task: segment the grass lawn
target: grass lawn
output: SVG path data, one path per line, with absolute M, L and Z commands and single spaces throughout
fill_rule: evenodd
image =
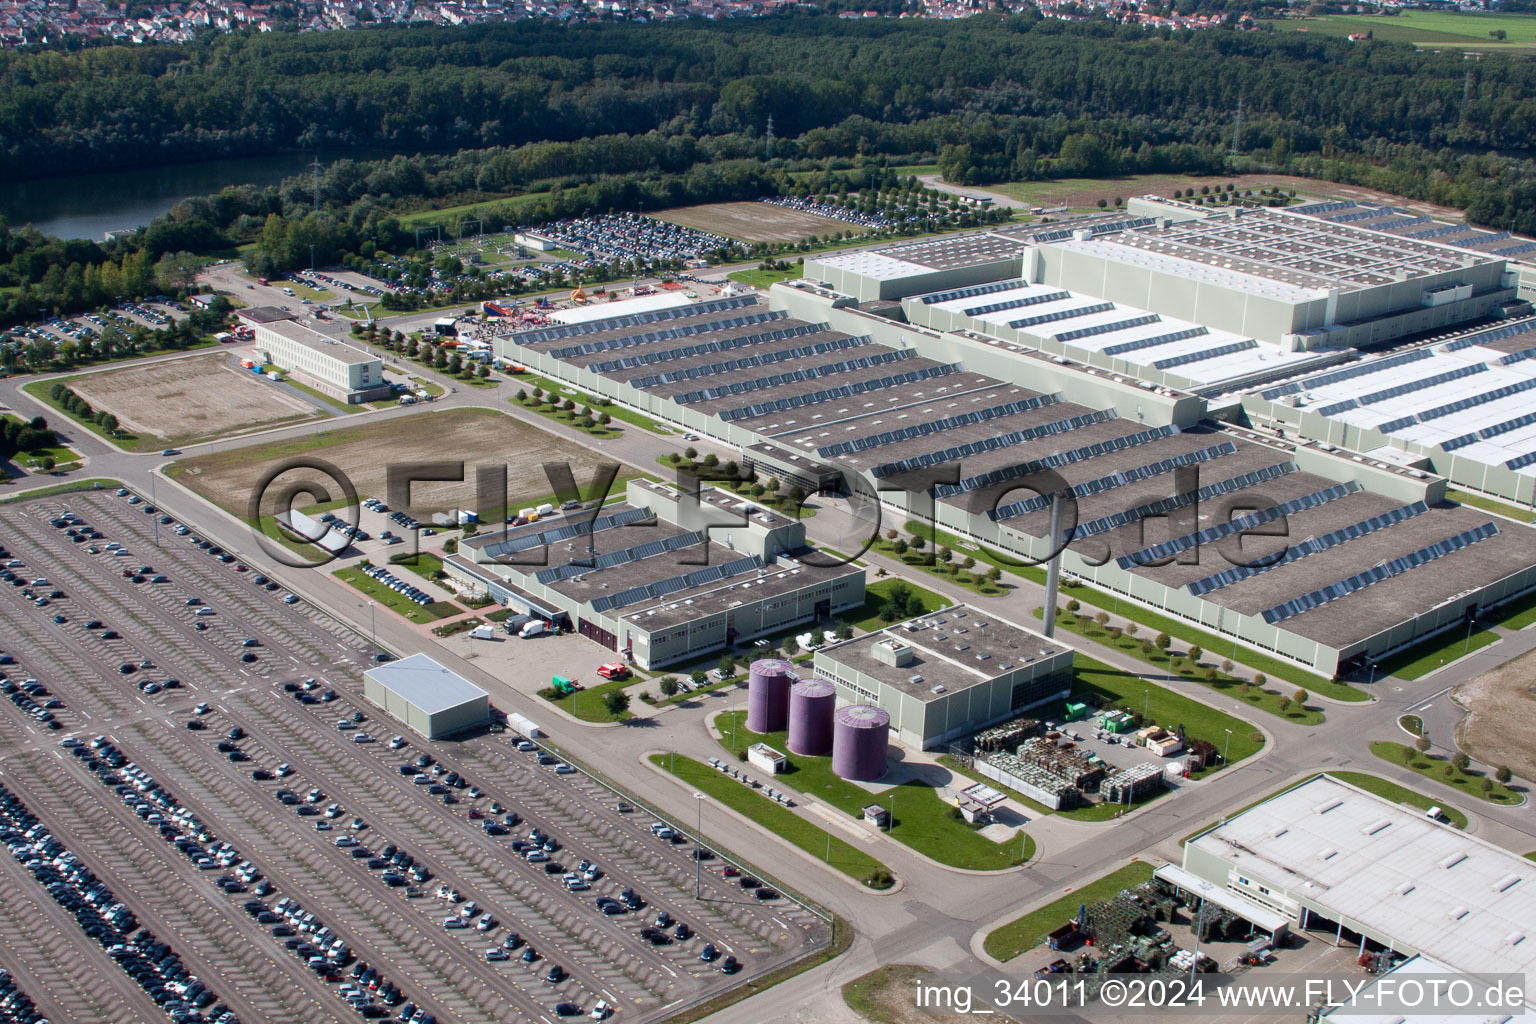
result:
M 1369 700 L 1369 694 L 1345 684 L 1333 682 L 1299 665 L 1238 645 L 1230 638 L 1211 633 L 1185 622 L 1152 611 L 1132 602 L 1118 600 L 1115 595 L 1102 593 L 1085 584 L 1064 585 L 1062 589 L 1063 603 L 1072 598 L 1131 620 L 1155 633 L 1166 632 L 1174 639 L 1200 646 L 1209 654 L 1232 660 L 1265 675 L 1271 682 L 1284 681 L 1340 701 L 1361 702 Z
M 403 556 L 399 562 L 391 558 L 389 564 L 393 566 L 401 566 L 408 569 L 425 580 L 436 583 L 436 574 L 443 571 L 443 560 L 438 555 L 426 552 L 419 552 L 413 556 Z
M 412 622 L 423 623 L 435 621 L 464 611 L 452 602 L 437 601 L 424 606 L 416 604 L 404 596 L 382 585 L 356 568 L 343 568 L 336 571 L 333 575 L 349 584 L 367 596 Z
M 1422 735 L 1423 729 L 1422 719 L 1416 715 L 1406 714 L 1399 717 L 1398 722 L 1400 726 L 1416 737 Z
M 509 378 L 520 388 L 531 396 L 533 387 L 541 388 L 546 394 L 552 392 L 560 395 L 562 400 L 572 400 L 579 406 L 587 406 L 596 412 L 606 412 L 616 421 L 620 421 L 661 434 L 670 434 L 674 432 L 669 427 L 639 412 L 616 404 L 602 405 L 598 398 L 565 384 L 525 372 Z M 611 425 L 607 428 L 599 427 L 590 432 L 595 436 L 612 436 L 618 434 L 621 428 Z M 547 402 L 538 410 L 545 415 L 551 415 Z M 518 403 L 515 394 L 509 401 L 528 407 L 523 403 Z
M 1182 725 L 1190 739 L 1205 739 L 1217 746 L 1218 750 L 1226 749 L 1229 763 L 1235 764 L 1258 752 L 1263 747 L 1263 736 L 1249 722 L 1196 701 L 1132 674 L 1103 664 L 1082 654 L 1076 654 L 1074 661 L 1073 697 L 1078 699 L 1092 694 L 1102 706 L 1119 705 L 1132 712 L 1140 713 L 1166 728 Z M 1219 764 L 1191 773 L 1191 778 L 1197 778 L 1219 769 Z
M 1150 879 L 1154 869 L 1150 864 L 1139 861 L 1133 862 L 1077 889 L 1044 906 L 995 929 L 986 936 L 983 946 L 988 954 L 1001 961 L 1007 961 L 1036 946 L 1051 932 L 1075 916 L 1079 905 L 1103 901 L 1126 889 Z
M 1282 710 L 1281 703 L 1292 696 L 1258 686 L 1246 685 L 1215 668 L 1214 680 L 1207 680 L 1204 669 L 1196 670 L 1186 658 L 1180 658 L 1178 667 L 1174 667 L 1168 653 L 1154 647 L 1150 653 L 1144 651 L 1142 645 L 1153 640 L 1156 634 L 1143 632 L 1134 637 L 1125 634 L 1116 639 L 1095 621 L 1084 616 L 1065 613 L 1057 617 L 1057 626 L 1118 650 L 1145 663 L 1162 673 L 1174 673 L 1183 678 L 1249 704 L 1287 721 L 1311 725 L 1324 721 L 1325 717 L 1321 711 L 1301 707 L 1293 702 Z M 1201 663 L 1208 667 L 1212 659 L 1207 651 Z M 1042 609 L 1037 608 L 1034 615 L 1041 617 Z
M 1414 759 L 1405 766 L 1411 770 L 1442 785 L 1458 789 L 1481 800 L 1506 806 L 1514 806 L 1523 802 L 1520 796 L 1475 768 L 1464 771 L 1456 769 L 1448 759 L 1436 755 L 1420 753 L 1414 750 Z M 1371 752 L 1381 759 L 1400 766 L 1404 765 L 1404 752 L 1414 749 L 1392 741 L 1378 741 L 1370 745 Z M 1491 791 L 1484 793 L 1480 784 L 1485 777 L 1492 785 Z
M 848 876 L 862 882 L 878 871 L 888 870 L 883 864 L 864 851 L 830 833 L 750 788 L 696 760 L 664 754 L 654 754 L 650 759 L 652 763 L 670 772 L 690 785 Z
M 1406 680 L 1416 680 L 1436 669 L 1498 640 L 1498 634 L 1489 629 L 1474 627 L 1469 637 L 1464 629 L 1450 629 L 1431 637 L 1391 656 L 1380 663 L 1377 673 L 1377 679 L 1390 674 Z
M 901 621 L 910 616 L 902 615 L 889 622 L 881 616 L 887 602 L 887 596 L 898 583 L 903 585 L 922 602 L 923 612 L 931 612 L 948 606 L 952 603 L 942 596 L 905 580 L 889 578 L 867 586 L 865 604 L 848 612 L 843 616 L 849 624 L 862 631 L 871 632 L 879 629 L 893 621 Z
M 908 534 L 921 536 L 933 545 L 950 547 L 958 561 L 963 562 L 967 556 L 1039 585 L 1045 585 L 1046 572 L 1043 566 L 1024 563 L 1022 559 L 1006 556 L 986 547 L 925 523 L 913 523 L 902 529 Z
M 490 200 L 439 209 L 422 210 L 400 216 L 402 227 L 412 229 L 433 224 L 451 225 L 455 220 L 484 218 L 494 211 L 505 210 L 514 211 L 521 206 L 548 194 L 544 192 L 510 195 Z M 445 232 L 443 242 L 452 241 L 451 235 Z
M 1523 630 L 1536 621 L 1536 594 L 1509 602 L 1497 609 L 1496 614 L 1500 616 L 1496 623 L 1500 627 L 1512 630 Z
M 285 287 L 291 289 L 297 298 L 308 298 L 313 301 L 328 301 L 337 297 L 334 292 L 316 289 L 292 280 L 280 282 L 279 287 Z
M 749 285 L 753 287 L 765 290 L 775 283 L 803 278 L 803 265 L 793 264 L 787 270 L 765 270 L 757 268 L 734 272 L 727 275 L 730 280 Z
M 1370 33 L 1374 39 L 1409 43 L 1431 48 L 1528 49 L 1536 45 L 1536 17 L 1527 14 L 1509 13 L 1490 14 L 1443 11 L 1413 10 L 1390 16 L 1337 15 L 1298 19 L 1284 19 L 1266 23 L 1278 30 L 1340 36 L 1356 33 Z M 1506 32 L 1507 39 L 1496 40 L 1489 34 L 1496 31 Z
M 8 496 L 0 500 L 0 504 L 8 504 L 39 499 L 62 494 L 88 490 L 97 490 L 110 487 L 114 489 L 122 485 L 116 480 L 101 478 L 95 478 L 64 483 L 46 487 L 32 489 L 22 493 Z
M 1528 523 L 1536 521 L 1536 514 L 1530 509 L 1517 506 L 1495 498 L 1485 496 L 1447 486 L 1445 499 Z
M 604 695 L 612 691 L 621 690 L 635 683 L 634 677 L 620 680 L 607 680 L 570 694 L 553 697 L 547 695 L 543 688 L 538 695 L 559 706 L 572 715 L 584 721 L 600 723 L 623 721 L 634 717 L 632 711 L 626 710 L 616 715 L 610 713 L 603 702 Z
M 344 402 L 286 376 L 281 383 L 324 403 L 331 408 L 343 414 L 349 414 L 361 411 L 362 407 Z
M 894 964 L 881 967 L 843 985 L 841 990 L 843 1001 L 857 1016 L 859 1020 L 873 1024 L 906 1024 L 909 1019 L 906 1008 L 911 1005 L 915 983 L 939 984 L 934 975 L 926 968 L 910 964 Z
M 1438 803 L 1430 797 L 1414 791 L 1390 781 L 1368 773 L 1348 771 L 1333 771 L 1326 774 L 1395 803 L 1408 805 L 1426 811 L 1432 806 L 1439 806 L 1443 814 L 1459 829 L 1466 829 L 1467 819 L 1464 813 L 1443 803 Z
M 916 779 L 875 793 L 855 783 L 843 780 L 832 773 L 830 757 L 805 757 L 794 755 L 787 758 L 787 770 L 775 780 L 860 819 L 863 807 L 876 803 L 894 811 L 890 835 L 920 853 L 949 866 L 972 870 L 1002 870 L 1026 861 L 1033 853 L 1034 842 L 1026 835 L 1022 852 L 1016 838 L 995 843 L 948 814 L 952 805 L 942 799 L 934 788 Z M 723 746 L 738 758 L 753 743 L 764 742 L 783 752 L 788 749 L 785 732 L 762 735 L 744 729 L 745 711 L 724 713 L 716 718 Z
M 76 418 L 51 398 L 49 392 L 55 382 L 64 384 L 67 389 L 75 378 L 56 378 L 45 381 L 34 381 L 23 385 L 23 390 L 33 397 L 41 401 L 62 416 L 130 452 L 146 452 L 160 450 L 166 447 L 163 439 L 152 435 L 140 436 L 121 430 L 114 436 L 92 420 Z
M 934 548 L 929 544 L 921 551 L 908 548 L 904 554 L 896 555 L 895 542 L 882 536 L 873 543 L 868 550 L 897 560 L 906 566 L 971 591 L 981 596 L 996 596 L 1005 593 L 1007 587 L 1000 582 L 994 583 L 986 578 L 986 571 L 968 570 L 963 568 L 964 554 L 958 555 L 949 563 L 938 562 Z

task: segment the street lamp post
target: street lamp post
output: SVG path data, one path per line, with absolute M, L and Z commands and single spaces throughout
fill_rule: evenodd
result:
M 703 847 L 702 824 L 702 810 L 705 794 L 696 790 L 693 795 L 696 801 L 697 813 L 695 862 L 696 866 L 696 900 L 701 900 L 702 878 L 702 855 Z
M 376 601 L 370 600 L 368 603 L 370 614 L 370 641 L 375 653 L 377 652 L 375 613 Z
M 156 506 L 156 513 L 152 518 L 152 522 L 154 534 L 154 543 L 156 547 L 160 546 L 158 534 L 159 517 L 158 504 L 156 496 L 156 478 L 153 468 L 148 470 L 151 483 L 152 504 Z
M 1144 705 L 1143 722 L 1147 717 L 1149 712 L 1150 690 L 1145 688 L 1144 693 Z
M 1223 751 L 1223 765 L 1228 764 L 1228 753 L 1230 745 L 1231 731 L 1230 729 L 1225 729 L 1226 739 Z

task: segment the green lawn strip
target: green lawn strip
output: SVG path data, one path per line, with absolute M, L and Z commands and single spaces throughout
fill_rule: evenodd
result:
M 437 601 L 427 605 L 417 605 L 404 596 L 382 585 L 356 568 L 341 568 L 333 574 L 369 597 L 412 622 L 424 623 L 434 621 L 460 613 L 464 610 L 451 602 Z
M 1214 681 L 1205 679 L 1205 669 L 1194 670 L 1184 658 L 1177 669 L 1172 668 L 1169 654 L 1155 648 L 1149 653 L 1142 650 L 1143 643 L 1152 641 L 1155 634 L 1143 634 L 1133 637 L 1122 635 L 1117 639 L 1091 619 L 1085 620 L 1067 612 L 1057 617 L 1058 627 L 1115 649 L 1147 664 L 1161 673 L 1174 673 L 1187 680 L 1249 704 L 1284 720 L 1300 724 L 1318 724 L 1326 719 L 1322 711 L 1301 707 L 1293 702 L 1283 711 L 1280 703 L 1292 696 L 1244 683 L 1216 669 Z M 1203 663 L 1209 667 L 1210 654 L 1207 650 Z M 1041 618 L 1042 609 L 1036 608 L 1034 617 Z
M 514 195 L 508 195 L 489 200 L 439 209 L 425 209 L 399 216 L 402 226 L 410 229 L 431 224 L 450 224 L 456 219 L 476 220 L 494 212 L 511 211 L 522 205 L 547 195 L 547 191 Z M 508 238 L 506 243 L 510 244 L 512 240 Z M 442 241 L 452 241 L 446 237 Z
M 950 806 L 930 785 L 915 779 L 876 793 L 833 775 L 830 758 L 787 755 L 788 768 L 775 780 L 860 819 L 864 807 L 875 803 L 890 809 L 894 800 L 894 825 L 889 835 L 939 863 L 968 870 L 1001 870 L 1017 865 L 1032 855 L 1034 842 L 1026 834 L 1022 859 L 1017 838 L 994 843 L 962 821 L 949 817 Z M 786 732 L 763 735 L 748 732 L 744 725 L 745 712 L 728 712 L 715 718 L 722 745 L 738 758 L 752 743 L 763 742 L 782 752 L 787 752 Z
M 532 387 L 541 387 L 546 393 L 553 392 L 562 395 L 562 401 L 568 399 L 593 409 L 594 413 L 607 412 L 613 418 L 661 434 L 676 433 L 671 427 L 640 412 L 617 404 L 603 405 L 600 399 L 569 385 L 526 372 L 509 377 L 517 386 L 531 395 Z
M 537 413 L 553 421 L 570 427 L 595 438 L 602 439 L 617 436 L 621 433 L 621 428 L 596 424 L 590 429 L 583 427 L 577 420 L 576 410 L 557 410 L 545 403 L 534 405 L 531 400 L 519 402 L 514 396 L 508 400 L 511 404 Z
M 994 583 L 987 579 L 985 573 L 966 570 L 962 567 L 963 555 L 949 563 L 937 562 L 935 551 L 930 547 L 918 552 L 909 548 L 901 555 L 896 555 L 895 542 L 882 537 L 871 544 L 870 551 L 898 560 L 905 566 L 983 596 L 997 596 L 1006 592 L 1006 587 L 1000 583 Z
M 891 578 L 869 585 L 866 589 L 866 599 L 863 605 L 846 613 L 841 617 L 850 625 L 857 629 L 868 632 L 875 631 L 895 621 L 901 621 L 911 616 L 901 615 L 887 621 L 882 614 L 892 587 L 902 584 L 921 601 L 924 613 L 933 611 L 950 606 L 953 602 L 938 594 L 905 580 Z
M 1438 806 L 1447 819 L 1459 829 L 1465 829 L 1468 822 L 1464 813 L 1443 803 L 1438 803 L 1432 798 L 1380 777 L 1363 772 L 1345 771 L 1331 771 L 1326 774 L 1395 803 L 1409 805 L 1425 811 L 1434 806 Z
M 607 680 L 570 694 L 554 695 L 549 684 L 541 688 L 538 695 L 551 703 L 559 706 L 575 717 L 584 721 L 600 723 L 623 721 L 633 717 L 633 712 L 626 710 L 616 715 L 609 712 L 603 701 L 604 696 L 610 692 L 623 689 L 635 683 L 634 677 L 620 680 Z
M 1416 715 L 1406 714 L 1399 717 L 1398 724 L 1410 733 L 1416 737 L 1422 735 L 1423 729 L 1423 723 L 1421 718 Z
M 716 996 L 687 1010 L 680 1011 L 667 1018 L 668 1024 L 690 1024 L 708 1017 L 838 957 L 851 946 L 855 933 L 850 923 L 840 916 L 833 916 L 832 921 L 832 934 L 830 943 L 818 951 L 757 978 L 735 986 Z
M 1182 725 L 1189 739 L 1205 739 L 1226 752 L 1230 764 L 1238 763 L 1262 749 L 1264 736 L 1249 722 L 1194 700 L 1128 672 L 1111 667 L 1080 653 L 1074 656 L 1073 699 L 1095 695 L 1102 706 L 1121 706 L 1170 729 Z M 1190 773 L 1192 780 L 1219 769 L 1219 763 Z
M 1536 851 L 1532 851 L 1527 853 L 1523 855 L 1525 859 L 1536 861 Z
M 1391 740 L 1370 743 L 1371 753 L 1384 761 L 1408 768 L 1423 777 L 1491 803 L 1506 806 L 1514 806 L 1522 802 L 1520 796 L 1475 768 L 1463 772 L 1451 765 L 1449 760 L 1436 755 L 1414 752 L 1414 759 L 1405 765 L 1404 751 L 1413 749 Z M 1491 790 L 1485 794 L 1480 787 L 1484 777 L 1493 783 Z
M 772 284 L 788 280 L 797 280 L 803 276 L 803 265 L 794 264 L 785 270 L 764 270 L 759 268 L 731 273 L 727 275 L 730 280 L 764 290 L 768 289 Z
M 1474 628 L 1469 637 L 1463 629 L 1450 629 L 1415 644 L 1381 661 L 1377 671 L 1377 678 L 1392 675 L 1404 680 L 1416 680 L 1430 672 L 1498 640 L 1498 633 L 1486 628 Z
M 278 283 L 278 287 L 290 289 L 296 298 L 308 298 L 313 301 L 328 301 L 337 297 L 334 292 L 316 289 L 293 280 L 286 280 Z
M 92 420 L 79 418 L 70 413 L 50 397 L 49 391 L 54 383 L 61 383 L 67 388 L 79 378 L 70 378 L 59 378 L 43 381 L 35 381 L 25 384 L 22 389 L 31 396 L 41 401 L 70 421 L 83 427 L 130 452 L 144 452 L 162 449 L 166 446 L 163 439 L 150 435 L 141 437 L 121 430 L 114 436 Z
M 914 522 L 903 528 L 909 535 L 920 535 L 933 545 L 950 547 L 958 561 L 962 561 L 968 556 L 1039 585 L 1045 585 L 1046 573 L 1042 566 L 1024 563 L 1017 557 L 1003 555 L 985 546 L 958 536 L 927 523 Z
M 1144 608 L 1130 601 L 1116 601 L 1114 595 L 1105 594 L 1085 584 L 1063 586 L 1063 600 L 1074 598 L 1135 622 L 1153 631 L 1152 635 L 1162 631 L 1187 645 L 1199 645 L 1210 655 L 1231 660 L 1265 675 L 1271 682 L 1284 681 L 1306 689 L 1313 693 L 1348 702 L 1362 702 L 1370 699 L 1370 695 L 1359 689 L 1329 680 L 1302 667 L 1249 648 L 1234 645 L 1232 640 Z
M 812 823 L 741 783 L 694 759 L 663 754 L 653 754 L 650 761 L 697 789 L 844 874 L 860 882 L 869 878 L 877 871 L 889 869 L 869 854 Z
M 1509 602 L 1496 609 L 1494 614 L 1500 616 L 1495 623 L 1499 627 L 1518 631 L 1526 628 L 1536 621 L 1536 593 Z
M 283 370 L 285 376 L 282 383 L 318 400 L 325 403 L 332 408 L 344 414 L 349 414 L 361 411 L 361 406 L 348 404 L 307 385 L 301 383 L 286 375 L 287 371 Z
M 926 968 L 910 964 L 893 964 L 878 968 L 843 985 L 841 991 L 844 1003 L 863 1021 L 872 1024 L 904 1024 L 909 1019 L 899 1011 L 893 1012 L 892 1006 L 908 1006 L 916 983 L 937 983 L 935 976 Z
M 1527 524 L 1536 520 L 1536 514 L 1530 509 L 1517 506 L 1498 499 L 1462 490 L 1448 487 L 1445 494 L 1447 500 L 1508 517 Z
M 989 955 L 1001 961 L 1010 960 L 1037 945 L 1051 932 L 1074 917 L 1080 905 L 1105 901 L 1121 891 L 1149 880 L 1154 869 L 1149 863 L 1134 861 L 1045 905 L 991 931 L 984 940 L 984 948 Z
M 409 554 L 399 556 L 398 562 L 393 556 L 389 561 L 389 565 L 404 567 L 425 580 L 433 583 L 437 583 L 437 574 L 443 571 L 443 560 L 438 555 L 427 552 L 418 552 L 413 555 Z
M 114 489 L 122 485 L 116 480 L 101 478 L 92 478 L 33 489 L 0 499 L 0 504 L 8 504 L 39 499 L 57 495 L 89 490 L 97 490 L 110 487 Z

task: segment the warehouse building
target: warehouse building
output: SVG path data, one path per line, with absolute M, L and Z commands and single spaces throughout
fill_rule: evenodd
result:
M 737 447 L 754 470 L 800 486 L 856 494 L 888 516 L 933 522 L 967 544 L 1038 563 L 1067 539 L 1064 573 L 1326 675 L 1357 668 L 1536 586 L 1536 532 L 1446 499 L 1445 476 L 1400 459 L 1367 458 L 1331 442 L 1233 426 L 1246 415 L 1231 386 L 1329 374 L 1355 351 L 1263 340 L 1313 308 L 1298 297 L 1320 269 L 1244 255 L 1252 272 L 1162 253 L 1157 266 L 1190 274 L 1200 312 L 1211 295 L 1270 295 L 1276 323 L 1258 325 L 1256 297 L 1243 333 L 1105 296 L 1106 263 L 1095 286 L 1073 258 L 1053 256 L 1069 283 L 1037 281 L 1042 258 L 1027 253 L 1077 243 L 1113 244 L 1148 227 L 1097 217 L 1086 229 L 1049 225 L 982 233 L 1003 240 L 912 254 L 906 245 L 871 253 L 892 261 L 807 260 L 807 274 L 827 273 L 837 287 L 806 281 L 774 286 L 767 301 L 742 296 L 497 338 L 497 353 L 549 377 Z M 1387 302 L 1399 282 L 1387 255 L 1363 251 L 1352 290 Z M 1049 538 L 1049 501 L 1031 487 L 1070 488 L 1069 537 Z M 1277 253 L 1304 242 L 1315 221 L 1293 218 L 1263 244 Z M 1342 239 L 1333 239 L 1326 270 L 1347 277 Z M 1423 261 L 1464 256 L 1431 246 Z
M 389 398 L 393 393 L 383 374 L 382 361 L 359 348 L 315 330 L 295 319 L 254 322 L 255 346 L 265 361 L 279 367 L 307 385 L 350 404 Z
M 424 654 L 418 653 L 399 660 L 375 666 L 364 673 L 364 694 L 367 699 L 426 739 L 438 739 L 486 724 L 490 718 L 488 693 Z
M 1389 951 L 1429 958 L 1456 972 L 1475 974 L 1516 973 L 1525 975 L 1528 1001 L 1536 974 L 1536 865 L 1516 854 L 1453 827 L 1429 819 L 1422 811 L 1383 799 L 1330 776 L 1320 775 L 1238 814 L 1185 842 L 1183 870 L 1284 916 L 1294 930 L 1366 951 Z
M 1032 708 L 1065 699 L 1071 687 L 1073 651 L 1061 642 L 961 604 L 818 650 L 814 659 L 814 676 L 834 684 L 840 704 L 874 705 L 888 713 L 894 740 L 917 750 L 938 747 Z
M 646 480 L 631 480 L 623 501 L 595 509 L 576 509 L 515 528 L 462 540 L 459 553 L 445 561 L 445 571 L 464 585 L 507 606 L 563 624 L 647 670 L 690 659 L 809 622 L 822 622 L 864 603 L 865 571 L 808 548 L 803 524 L 709 486 L 689 491 Z

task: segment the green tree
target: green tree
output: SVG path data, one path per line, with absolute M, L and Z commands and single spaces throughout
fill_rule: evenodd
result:
M 1293 698 L 1299 706 L 1304 706 L 1310 698 L 1309 692 L 1303 688 L 1299 688 L 1295 693 Z
M 1506 766 L 1501 765 L 1496 768 L 1495 773 L 1495 777 L 1499 783 L 1507 785 L 1512 779 L 1512 771 Z
M 1168 651 L 1171 645 L 1172 639 L 1167 633 L 1159 633 L 1156 637 L 1154 642 L 1156 647 L 1160 650 L 1165 652 Z
M 1459 771 L 1466 772 L 1470 766 L 1470 759 L 1466 753 L 1458 751 L 1451 759 L 1451 764 Z
M 627 711 L 630 705 L 630 695 L 622 689 L 614 689 L 605 693 L 602 699 L 604 707 L 610 716 L 617 718 Z
M 663 696 L 670 697 L 676 695 L 679 691 L 679 684 L 677 678 L 671 675 L 662 676 L 658 683 L 659 689 Z
M 1421 753 L 1425 753 L 1430 749 L 1431 743 L 1427 736 L 1422 735 L 1415 739 L 1414 744 L 1415 749 Z

